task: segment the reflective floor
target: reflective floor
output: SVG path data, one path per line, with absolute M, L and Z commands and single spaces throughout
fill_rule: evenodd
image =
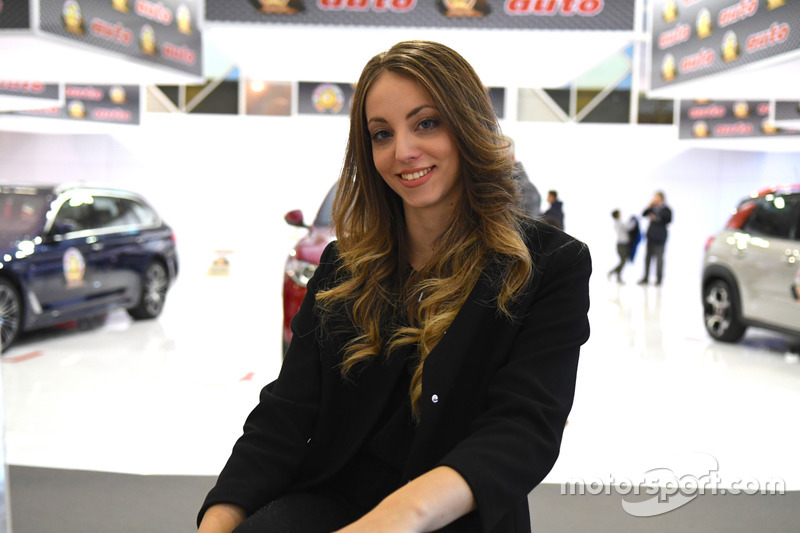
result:
M 270 304 L 242 303 L 242 294 L 254 290 L 235 277 L 186 276 L 174 286 L 162 316 L 156 321 L 132 322 L 124 311 L 111 313 L 101 322 L 66 325 L 26 335 L 2 357 L 7 462 L 17 465 L 143 474 L 217 474 L 262 386 L 277 374 L 281 360 L 279 287 L 262 299 Z M 800 398 L 800 361 L 797 344 L 779 335 L 751 329 L 742 343 L 733 346 L 712 342 L 703 330 L 696 282 L 684 283 L 679 275 L 666 279 L 662 287 L 615 284 L 596 274 L 592 281 L 591 339 L 583 350 L 575 405 L 566 428 L 562 454 L 546 482 L 559 483 L 576 478 L 614 483 L 673 465 L 691 454 L 714 458 L 724 484 L 739 480 L 783 479 L 786 490 L 800 490 L 799 429 L 796 421 Z

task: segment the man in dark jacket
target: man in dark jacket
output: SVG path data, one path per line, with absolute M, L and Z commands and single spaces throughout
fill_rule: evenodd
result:
M 563 202 L 558 199 L 558 193 L 554 190 L 548 191 L 547 201 L 549 202 L 550 206 L 547 211 L 543 214 L 543 220 L 556 227 L 563 230 L 564 228 L 564 221 Z
M 650 265 L 654 259 L 656 263 L 656 286 L 661 285 L 663 277 L 663 263 L 665 247 L 668 236 L 667 226 L 672 220 L 672 210 L 666 205 L 663 191 L 657 191 L 648 207 L 643 211 L 642 216 L 650 221 L 646 235 L 647 242 L 644 271 L 644 275 L 638 284 L 647 284 L 649 280 Z

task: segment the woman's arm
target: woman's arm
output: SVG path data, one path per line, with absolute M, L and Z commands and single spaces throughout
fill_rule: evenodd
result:
M 434 531 L 443 527 L 471 511 L 475 508 L 475 502 L 469 485 L 457 471 L 449 467 L 440 466 L 411 481 L 388 496 L 371 511 L 357 521 L 340 530 L 339 533 L 373 533 L 377 531 L 384 533 L 420 533 Z
M 199 527 L 198 533 L 231 533 L 237 526 L 243 522 L 246 517 L 246 513 L 244 509 L 238 506 L 230 504 L 216 504 L 209 508 L 204 515 Z

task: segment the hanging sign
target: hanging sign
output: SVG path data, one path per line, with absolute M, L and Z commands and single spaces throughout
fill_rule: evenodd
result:
M 679 139 L 728 138 L 786 136 L 800 136 L 800 129 L 778 127 L 770 116 L 770 102 L 764 101 L 731 100 L 727 101 L 699 100 L 680 100 Z
M 10 115 L 63 119 L 76 121 L 99 122 L 118 124 L 140 124 L 140 89 L 138 85 L 66 85 L 64 91 L 64 105 L 34 110 L 9 112 L 4 113 Z
M 0 111 L 28 109 L 35 109 L 39 108 L 57 106 L 63 104 L 63 93 L 61 84 L 51 84 L 34 81 L 8 81 L 0 80 Z
M 635 0 L 502 0 L 206 0 L 205 18 L 209 21 L 362 26 L 383 26 L 506 29 L 584 30 L 610 30 L 633 31 Z
M 651 91 L 691 80 L 718 74 L 747 65 L 766 61 L 780 56 L 781 61 L 800 50 L 800 2 L 795 0 L 651 0 L 650 23 L 649 79 Z
M 152 66 L 165 67 L 197 75 L 202 75 L 202 37 L 197 25 L 199 18 L 199 0 L 68 0 L 40 0 L 40 31 L 87 45 L 97 50 L 119 54 L 145 62 Z

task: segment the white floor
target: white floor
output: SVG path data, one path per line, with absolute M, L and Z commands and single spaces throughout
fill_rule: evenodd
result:
M 57 329 L 28 335 L 2 357 L 7 463 L 20 465 L 144 474 L 213 475 L 221 468 L 262 385 L 274 378 L 280 365 L 280 284 L 275 282 L 260 303 L 250 296 L 254 289 L 243 276 L 214 277 L 186 274 L 176 284 L 158 321 L 132 322 L 123 311 L 110 314 L 104 325 L 88 331 Z M 663 288 L 608 282 L 599 264 L 592 281 L 591 338 L 582 353 L 576 402 L 567 427 L 561 456 L 546 482 L 557 483 L 578 479 L 608 483 L 637 479 L 654 470 L 692 471 L 691 457 L 714 458 L 722 483 L 784 481 L 786 490 L 800 490 L 800 430 L 796 421 L 800 400 L 800 360 L 787 338 L 752 329 L 740 345 L 713 343 L 704 332 L 696 280 L 676 272 L 666 277 Z M 637 279 L 632 267 L 626 274 L 629 280 Z

